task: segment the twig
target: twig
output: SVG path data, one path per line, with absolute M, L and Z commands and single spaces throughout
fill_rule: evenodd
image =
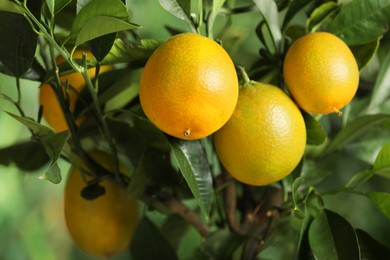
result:
M 180 216 L 190 224 L 198 231 L 200 235 L 204 237 L 210 232 L 210 228 L 198 215 L 179 200 L 174 198 L 171 198 L 164 201 L 164 203 L 171 209 L 173 213 L 177 214 Z

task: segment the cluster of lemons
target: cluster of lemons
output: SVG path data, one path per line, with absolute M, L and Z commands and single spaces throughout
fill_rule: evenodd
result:
M 272 85 L 248 80 L 240 86 L 234 64 L 226 51 L 213 40 L 196 34 L 185 33 L 174 36 L 158 47 L 148 60 L 141 76 L 139 97 L 143 111 L 152 123 L 163 132 L 175 137 L 188 140 L 194 140 L 213 135 L 216 152 L 226 171 L 239 181 L 251 185 L 267 185 L 278 181 L 290 174 L 303 157 L 306 145 L 306 126 L 300 109 L 310 113 L 323 114 L 337 112 L 352 100 L 357 90 L 359 79 L 359 71 L 355 58 L 346 44 L 336 36 L 325 32 L 309 33 L 295 41 L 286 54 L 283 65 L 283 77 L 287 91 Z M 74 168 L 70 172 L 65 192 L 65 216 L 70 233 L 81 248 L 92 254 L 107 256 L 114 254 L 127 246 L 133 233 L 138 213 L 136 202 L 127 199 L 123 190 L 106 181 L 102 182 L 106 190 L 106 194 L 91 202 L 83 199 L 80 194 L 86 183 L 78 169 Z M 41 87 L 40 101 L 43 106 L 43 115 L 47 122 L 57 131 L 66 130 L 67 126 L 54 92 L 48 84 Z M 74 94 L 69 95 L 70 111 L 73 112 L 77 96 L 84 86 L 81 75 L 73 73 L 62 77 L 62 81 L 66 80 L 73 88 Z M 99 163 L 109 170 L 113 169 L 106 162 L 110 161 L 108 155 L 100 155 Z

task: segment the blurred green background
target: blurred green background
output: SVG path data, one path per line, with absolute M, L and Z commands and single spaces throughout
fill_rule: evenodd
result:
M 76 247 L 71 240 L 66 229 L 63 216 L 62 197 L 64 185 L 64 181 L 57 185 L 37 178 L 43 174 L 45 167 L 34 172 L 24 172 L 11 165 L 6 167 L 0 165 L 0 259 L 12 260 L 27 259 L 37 260 L 54 259 L 96 259 L 85 254 Z M 352 223 L 354 227 L 364 229 L 379 241 L 389 246 L 390 240 L 390 225 L 377 208 L 367 199 L 357 195 L 347 195 L 328 196 L 325 202 L 327 207 L 339 213 Z M 172 16 L 160 7 L 157 0 L 127 0 L 134 22 L 142 26 L 138 31 L 143 38 L 167 39 L 170 35 L 164 24 L 179 30 L 188 30 L 186 24 Z M 238 39 L 226 47 L 237 65 L 250 66 L 258 56 L 260 43 L 255 34 L 255 29 L 260 19 L 258 13 L 254 13 L 234 15 L 231 27 L 225 33 L 224 37 L 228 39 Z M 343 185 L 357 171 L 367 168 L 368 164 L 341 152 L 333 155 L 323 166 L 323 171 L 331 174 L 320 187 L 325 190 Z M 0 99 L 0 148 L 28 139 L 30 135 L 26 128 L 3 111 L 17 112 L 12 104 Z M 268 242 L 273 245 L 262 253 L 262 258 L 273 259 L 283 259 L 283 252 L 294 250 L 295 241 L 287 232 L 273 238 Z M 38 108 L 38 82 L 22 81 L 22 91 L 23 107 L 28 115 L 36 119 Z M 195 254 L 194 249 L 200 242 L 200 237 L 191 227 L 179 245 L 178 253 L 181 259 L 188 259 Z M 16 98 L 16 82 L 13 78 L 0 74 L 0 92 Z M 390 183 L 376 176 L 372 181 L 361 188 L 366 191 L 375 190 L 388 191 Z M 159 226 L 164 222 L 163 217 L 155 212 L 148 212 L 148 216 Z M 65 179 L 69 165 L 62 160 L 60 164 Z M 113 259 L 130 259 L 129 253 L 125 252 Z M 222 16 L 216 26 L 217 32 L 225 20 Z M 329 120 L 337 122 L 338 118 L 330 118 Z M 244 4 L 249 1 L 236 1 Z

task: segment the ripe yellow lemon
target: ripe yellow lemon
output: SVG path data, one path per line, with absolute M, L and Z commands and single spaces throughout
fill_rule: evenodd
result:
M 48 124 L 55 130 L 58 132 L 68 130 L 68 126 L 55 92 L 52 88 L 49 83 L 45 83 L 40 86 L 39 97 L 39 101 L 43 108 L 43 117 Z M 69 85 L 72 86 L 74 91 L 70 90 L 67 93 L 69 100 L 69 108 L 70 112 L 74 112 L 78 95 L 82 92 L 85 87 L 85 82 L 83 77 L 81 73 L 73 73 L 67 74 L 60 77 L 61 82 L 66 83 L 64 82 L 68 81 Z M 75 59 L 82 59 L 83 50 L 75 50 L 73 57 Z M 93 79 L 95 75 L 95 69 L 93 68 L 88 69 L 88 73 L 91 79 Z M 102 66 L 99 73 L 102 73 L 113 68 L 110 66 Z M 59 56 L 56 60 L 57 64 L 61 64 L 64 60 L 62 56 Z M 86 50 L 87 58 L 88 60 L 92 54 Z M 81 124 L 80 120 L 76 123 Z
M 357 90 L 359 82 L 359 71 L 357 63 L 350 49 L 341 39 L 334 35 L 326 32 L 318 32 L 308 34 L 300 38 L 292 44 L 287 53 L 284 62 L 283 74 L 286 86 L 294 99 L 300 107 L 308 112 L 319 114 L 327 114 L 337 112 L 352 100 Z
M 213 133 L 225 124 L 233 112 L 237 101 L 238 93 L 238 80 L 234 65 L 228 54 L 219 44 L 208 38 L 192 33 L 183 33 L 170 38 L 156 49 L 147 62 L 141 77 L 139 95 L 142 108 L 149 120 L 165 133 L 183 139 L 200 139 Z
M 137 202 L 127 197 L 125 189 L 107 180 L 101 181 L 99 184 L 105 188 L 105 194 L 93 200 L 86 200 L 81 195 L 81 191 L 86 187 L 86 183 L 80 172 L 77 168 L 71 168 L 65 188 L 64 203 L 64 211 L 66 224 L 72 238 L 79 247 L 86 252 L 92 255 L 109 257 L 125 249 L 129 245 L 138 222 L 138 216 L 139 212 Z M 113 166 L 108 155 L 96 153 L 92 156 L 108 170 L 112 170 Z
M 306 142 L 306 129 L 303 117 L 300 111 L 296 105 L 287 94 L 277 87 L 253 81 L 240 89 L 238 101 L 236 108 L 232 116 L 229 120 L 220 130 L 215 133 L 215 146 L 217 154 L 222 164 L 229 173 L 236 179 L 241 182 L 251 185 L 267 185 L 280 180 L 290 174 L 300 161 L 304 153 Z

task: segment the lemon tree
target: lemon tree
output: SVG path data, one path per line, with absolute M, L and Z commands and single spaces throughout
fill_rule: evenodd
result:
M 18 133 L 12 122 L 24 130 L 16 142 L 6 142 L 0 149 L 0 163 L 6 171 L 0 175 L 0 258 L 8 259 L 23 258 L 94 259 L 98 257 L 114 257 L 118 259 L 385 259 L 389 255 L 390 161 L 390 89 L 388 81 L 390 70 L 389 0 L 315 1 L 293 0 L 174 0 L 144 1 L 122 0 L 58 0 L 34 1 L 0 0 L 0 133 Z M 23 188 L 34 184 L 31 178 L 60 191 L 61 201 L 50 193 L 53 189 Z M 61 206 L 63 213 L 53 213 L 54 206 Z M 27 185 L 13 189 L 6 184 Z M 19 181 L 2 180 L 3 175 Z

